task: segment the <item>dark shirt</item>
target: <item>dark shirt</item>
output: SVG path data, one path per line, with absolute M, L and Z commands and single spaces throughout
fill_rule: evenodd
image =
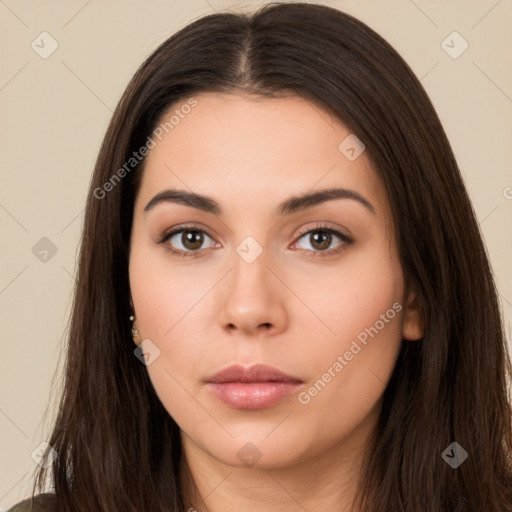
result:
M 6 512 L 57 512 L 55 495 L 52 493 L 43 493 L 35 496 L 24 500 L 16 504 Z

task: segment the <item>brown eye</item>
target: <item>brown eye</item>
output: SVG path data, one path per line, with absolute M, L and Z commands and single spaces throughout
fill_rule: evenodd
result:
M 182 226 L 171 231 L 163 234 L 160 238 L 157 243 L 164 245 L 172 253 L 186 256 L 199 255 L 201 249 L 211 247 L 215 244 L 214 240 L 204 231 L 195 227 L 186 227 Z M 205 243 L 209 238 L 210 241 L 209 246 Z
M 318 227 L 302 233 L 299 239 L 293 245 L 312 253 L 324 253 L 332 254 L 340 250 L 345 246 L 349 245 L 352 241 L 347 236 L 335 229 L 324 227 Z M 300 240 L 304 240 L 307 242 L 306 247 L 300 247 Z M 338 238 L 338 244 L 332 247 L 333 242 Z

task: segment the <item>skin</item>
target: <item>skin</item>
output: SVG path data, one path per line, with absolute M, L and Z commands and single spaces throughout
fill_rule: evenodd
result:
M 358 483 L 361 460 L 378 418 L 383 392 L 393 370 L 402 340 L 406 343 L 423 336 L 415 293 L 405 288 L 388 197 L 365 152 L 351 162 L 337 147 L 351 132 L 319 106 L 297 96 L 273 98 L 205 93 L 195 96 L 198 104 L 149 152 L 134 209 L 129 272 L 136 326 L 142 339 L 149 339 L 161 354 L 146 368 L 160 401 L 179 426 L 186 460 L 198 493 L 189 492 L 190 507 L 214 512 L 259 511 L 348 510 Z M 297 391 L 272 407 L 259 410 L 239 410 L 226 405 L 206 388 L 204 379 L 232 363 L 247 365 L 260 361 L 305 381 L 300 391 L 307 391 L 349 348 L 358 335 L 377 321 L 396 303 L 403 307 L 307 404 L 299 402 Z M 331 200 L 282 218 L 275 214 L 276 206 L 290 197 L 330 187 L 342 187 L 356 191 L 374 206 L 375 214 L 353 199 Z M 161 203 L 145 213 L 143 208 L 157 193 L 171 187 L 207 195 L 219 203 L 223 213 L 218 216 L 179 203 Z M 165 250 L 165 246 L 193 253 L 194 245 L 184 245 L 181 232 L 161 246 L 155 242 L 163 231 L 188 223 L 206 230 L 198 257 L 179 257 Z M 314 229 L 323 223 L 353 238 L 349 245 L 333 234 L 323 252 L 310 234 L 299 234 Z M 254 237 L 263 252 L 250 264 L 235 251 L 246 236 Z M 250 441 L 261 458 L 250 468 L 236 454 Z M 329 255 L 342 244 L 342 252 Z

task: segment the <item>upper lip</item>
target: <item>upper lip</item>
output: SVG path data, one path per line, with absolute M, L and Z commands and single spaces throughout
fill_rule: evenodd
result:
M 240 382 L 245 383 L 268 382 L 272 381 L 277 382 L 283 382 L 302 383 L 302 380 L 284 373 L 276 368 L 263 364 L 256 364 L 246 367 L 239 364 L 235 364 L 227 367 L 208 378 L 206 382 L 217 383 Z

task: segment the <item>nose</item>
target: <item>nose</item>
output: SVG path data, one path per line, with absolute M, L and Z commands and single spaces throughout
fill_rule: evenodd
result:
M 247 336 L 257 336 L 264 332 L 267 336 L 278 334 L 286 329 L 288 319 L 285 306 L 287 288 L 276 275 L 280 273 L 274 268 L 270 268 L 271 264 L 266 257 L 264 251 L 257 259 L 249 263 L 235 252 L 233 260 L 233 268 L 225 278 L 221 291 L 220 307 L 218 316 L 221 327 L 229 333 L 242 333 Z

